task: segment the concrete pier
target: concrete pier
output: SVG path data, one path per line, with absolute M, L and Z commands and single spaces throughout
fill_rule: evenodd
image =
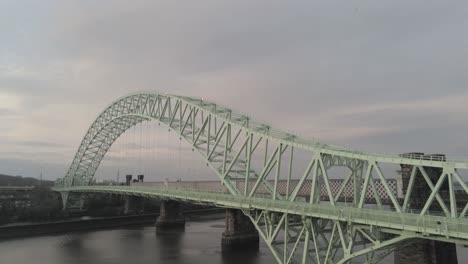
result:
M 451 243 L 442 242 L 429 240 L 424 240 L 420 239 L 422 240 L 418 240 L 414 243 L 404 247 L 396 251 L 394 260 L 394 264 L 458 264 L 456 249 L 455 245 Z
M 62 210 L 66 210 L 67 208 L 69 193 L 70 192 L 60 192 L 61 199 L 62 203 Z
M 226 229 L 222 235 L 222 251 L 241 250 L 251 250 L 258 251 L 259 247 L 259 236 L 257 231 L 252 223 L 248 217 L 244 215 L 242 211 L 238 209 L 226 209 Z
M 80 210 L 84 210 L 86 207 L 86 201 L 87 197 L 83 194 L 81 194 L 80 197 L 79 204 L 79 208 Z
M 126 196 L 124 199 L 124 212 L 122 212 L 126 215 L 130 214 L 132 210 L 131 198 L 130 196 Z
M 141 197 L 129 196 L 125 196 L 124 199 L 124 212 L 122 212 L 126 215 L 140 213 L 144 212 L 145 207 L 144 204 L 144 199 Z
M 185 219 L 180 202 L 168 200 L 169 201 L 162 201 L 160 207 L 160 215 L 157 219 L 156 223 L 156 227 L 157 233 L 168 229 L 185 229 Z
M 413 243 L 395 251 L 394 264 L 404 264 L 408 263 L 415 264 L 458 264 L 456 249 L 456 244 L 450 243 L 420 239 Z M 420 171 L 418 169 L 414 183 L 412 195 L 410 199 L 410 207 L 414 209 L 422 209 L 431 194 L 431 190 L 424 179 Z M 403 194 L 406 195 L 411 174 L 413 167 L 412 165 L 401 164 L 403 189 Z M 433 184 L 435 185 L 442 172 L 442 168 L 424 167 L 425 170 Z M 432 154 L 424 155 L 424 153 L 409 153 L 405 155 L 425 158 L 429 160 L 445 160 L 445 155 L 437 154 Z M 430 209 L 431 210 L 441 210 L 440 205 L 434 202 Z M 445 183 L 441 188 L 441 192 L 446 191 L 448 187 Z

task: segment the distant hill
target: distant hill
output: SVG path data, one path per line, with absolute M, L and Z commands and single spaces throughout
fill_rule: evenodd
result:
M 30 177 L 14 176 L 0 174 L 0 186 L 37 186 L 41 185 L 41 181 L 38 179 Z M 43 180 L 42 182 L 42 186 L 51 186 L 55 183 L 52 181 Z

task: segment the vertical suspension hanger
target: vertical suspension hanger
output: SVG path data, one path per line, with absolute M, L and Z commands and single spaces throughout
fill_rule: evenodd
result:
M 136 174 L 136 170 L 137 164 L 136 166 L 137 160 L 135 153 L 136 139 L 136 135 L 135 137 L 136 131 L 136 123 L 132 128 L 132 143 L 131 147 L 132 163 L 132 173 L 130 174 Z
M 129 174 L 128 161 L 128 147 L 129 137 L 129 133 L 128 128 L 125 132 L 124 137 L 124 145 L 122 147 L 124 154 L 123 152 L 123 156 L 125 167 L 125 175 Z
M 132 164 L 131 155 L 130 150 L 131 152 L 132 136 L 132 129 L 134 128 L 130 127 L 128 131 L 127 136 L 126 151 L 125 149 L 126 155 L 126 160 L 127 160 L 126 164 L 127 170 L 127 174 L 132 174 L 132 167 L 131 169 Z
M 152 169 L 153 163 L 151 159 L 152 159 L 152 150 L 153 152 L 152 144 L 153 140 L 152 139 L 152 130 L 153 124 L 152 120 L 149 120 L 148 123 L 147 135 L 148 139 L 148 148 L 147 155 L 148 169 L 147 173 L 149 177 L 152 173 Z
M 124 155 L 125 151 L 124 146 L 125 148 L 124 141 L 125 143 L 126 130 L 124 130 L 122 135 L 121 136 L 119 142 L 120 140 L 120 164 L 121 174 L 124 176 L 122 177 L 124 180 L 125 176 L 125 172 L 124 174 L 125 166 L 125 162 Z
M 117 159 L 116 159 L 118 164 L 117 165 L 117 175 L 116 179 L 117 185 L 120 180 L 120 148 L 120 143 L 119 145 L 120 139 L 119 141 L 121 134 L 115 141 L 113 145 L 115 146 L 117 154 Z
M 140 174 L 145 174 L 145 168 L 144 155 L 145 147 L 144 134 L 143 134 L 145 123 L 147 121 L 142 121 L 140 124 L 140 162 Z
M 154 121 L 153 124 L 152 134 L 153 136 L 153 158 L 152 167 L 153 171 L 152 173 L 154 174 L 155 178 L 155 180 L 158 175 L 157 172 L 158 171 L 157 160 L 157 150 L 158 152 L 157 145 L 157 128 L 156 121 Z
M 145 121 L 145 123 L 143 131 L 143 139 L 144 143 L 143 156 L 144 174 L 146 178 L 146 176 L 148 172 L 148 162 L 147 162 L 149 142 L 148 139 L 148 134 L 147 134 L 149 126 L 148 121 Z
M 135 174 L 136 176 L 140 174 L 141 174 L 141 164 L 140 166 L 141 161 L 141 157 L 140 153 L 141 147 L 141 139 L 139 131 L 140 127 L 140 123 L 139 123 L 137 124 L 136 125 L 136 129 L 135 133 L 136 139 L 135 144 L 136 148 L 137 146 L 135 155 L 136 159 L 136 168 Z
M 160 163 L 160 157 L 159 152 L 160 154 L 160 148 L 161 144 L 159 144 L 161 133 L 161 129 L 160 124 L 158 121 L 158 126 L 156 127 L 156 131 L 155 135 L 156 139 L 156 147 L 155 151 L 156 161 L 155 163 Z M 157 170 L 158 178 L 162 181 L 165 179 L 161 173 L 161 166 L 158 166 Z
M 150 136 L 151 120 L 149 120 L 148 122 L 147 120 L 147 125 L 145 133 L 145 138 L 147 142 L 146 144 L 145 153 L 146 170 L 145 172 L 148 176 L 144 176 L 147 177 L 149 176 L 150 172 L 150 168 L 151 164 L 150 162 L 151 140 Z
M 127 134 L 125 130 L 122 135 L 121 142 L 121 160 L 122 174 L 125 178 L 126 173 L 122 172 L 125 170 L 125 161 L 126 163 L 125 156 L 125 144 L 126 134 Z
M 182 169 L 181 158 L 181 139 L 179 136 L 178 145 L 178 168 L 177 166 L 178 170 L 178 179 L 182 180 L 181 178 L 182 174 L 180 170 L 181 167 Z
M 135 175 L 136 177 L 139 173 L 140 175 L 140 152 L 139 131 L 139 127 L 140 123 L 137 123 L 135 127 L 135 165 Z
M 139 123 L 139 130 L 140 128 L 139 135 L 139 174 L 143 174 L 142 153 L 143 148 L 142 139 L 142 134 L 143 122 L 145 121 L 143 121 Z
M 154 177 L 155 167 L 154 169 L 155 159 L 155 142 L 154 131 L 154 127 L 155 125 L 153 120 L 151 121 L 150 134 L 150 139 L 151 141 L 150 146 L 151 144 L 150 153 L 150 161 L 151 159 L 150 165 L 150 169 L 152 177 Z
M 119 182 L 120 174 L 120 156 L 119 139 L 120 135 L 114 142 L 112 145 L 112 147 L 114 150 L 115 155 L 116 155 L 111 164 L 112 166 L 110 167 L 115 168 L 116 168 L 115 182 L 117 183 Z M 117 166 L 114 166 L 115 161 L 117 161 Z
M 166 132 L 167 138 L 165 144 L 166 142 L 165 150 L 167 153 L 165 154 L 167 158 L 167 163 L 166 163 L 168 167 L 167 176 L 165 177 L 169 178 L 169 182 L 171 179 L 173 166 L 172 168 L 172 154 L 169 148 L 169 142 L 170 138 L 169 136 L 170 130 L 169 130 L 167 131 Z

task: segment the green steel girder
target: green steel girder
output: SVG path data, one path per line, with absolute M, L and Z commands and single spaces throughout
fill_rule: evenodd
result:
M 381 254 L 374 255 L 376 251 L 385 250 L 385 254 L 399 246 L 398 243 L 417 238 L 429 239 L 468 245 L 468 223 L 465 219 L 404 213 L 397 213 L 385 210 L 380 210 L 342 206 L 331 206 L 319 204 L 299 203 L 256 197 L 244 197 L 234 196 L 228 193 L 221 193 L 193 190 L 162 187 L 104 186 L 77 186 L 75 187 L 55 187 L 54 190 L 62 193 L 75 192 L 83 193 L 90 192 L 109 193 L 159 199 L 170 199 L 191 202 L 209 204 L 225 207 L 242 209 L 249 216 L 263 238 L 272 251 L 279 263 L 302 263 L 296 259 L 301 259 L 305 257 L 308 263 L 329 263 L 323 259 L 332 258 L 330 263 L 342 263 L 355 257 L 371 254 L 377 259 Z M 278 239 L 278 233 L 288 233 L 288 238 Z M 295 248 L 302 246 L 302 253 L 296 256 Z M 303 245 L 308 241 L 315 244 L 311 245 Z M 295 223 L 295 228 L 286 226 Z M 289 258 L 289 262 L 283 260 Z M 361 249 L 363 245 L 367 246 Z
M 391 211 L 363 208 L 357 208 L 346 206 L 336 206 L 332 207 L 326 204 L 294 203 L 283 200 L 274 200 L 267 198 L 234 196 L 228 193 L 221 193 L 177 188 L 159 187 L 108 186 L 104 185 L 95 185 L 91 186 L 59 187 L 54 187 L 54 190 L 60 192 L 96 192 L 121 194 L 151 198 L 167 198 L 188 201 L 199 201 L 208 204 L 215 204 L 223 207 L 236 208 L 246 210 L 258 210 L 276 212 L 286 214 L 306 216 L 316 218 L 327 219 L 339 221 L 347 221 L 351 219 L 354 223 L 369 226 L 373 226 L 409 232 L 420 233 L 423 235 L 440 236 L 439 240 L 448 237 L 459 239 L 461 243 L 468 244 L 468 223 L 465 219 L 444 217 L 444 216 L 423 215 L 408 213 L 396 213 Z
M 291 134 L 274 129 L 269 126 L 255 122 L 250 118 L 240 114 L 232 112 L 231 110 L 217 105 L 213 103 L 207 103 L 199 99 L 188 97 L 148 93 L 146 94 L 137 94 L 124 97 L 118 100 L 113 103 L 103 111 L 89 129 L 79 148 L 66 177 L 73 177 L 88 149 L 102 129 L 107 126 L 112 124 L 116 118 L 125 115 L 132 116 L 135 120 L 135 124 L 150 119 L 158 119 L 162 121 L 169 121 L 177 116 L 171 113 L 171 101 L 176 101 L 176 104 L 183 104 L 198 111 L 215 116 L 218 120 L 235 127 L 240 127 L 243 131 L 284 145 L 329 155 L 339 161 L 336 163 L 349 163 L 363 161 L 371 161 L 398 164 L 406 164 L 418 166 L 447 167 L 463 169 L 468 169 L 468 162 L 448 162 L 429 160 L 408 158 L 404 158 L 398 155 L 387 155 L 354 151 L 314 141 L 306 140 Z M 93 175 L 88 174 L 83 176 L 87 179 L 92 178 Z M 182 117 L 178 120 L 182 121 Z M 177 107 L 181 109 L 184 107 Z
M 243 209 L 257 227 L 280 263 L 310 262 L 315 263 L 342 262 L 359 255 L 365 255 L 370 264 L 409 239 L 419 237 L 460 242 L 465 244 L 468 237 L 466 214 L 468 210 L 468 203 L 458 209 L 454 185 L 459 184 L 464 194 L 468 194 L 468 188 L 459 172 L 463 169 L 468 169 L 468 162 L 429 159 L 416 155 L 386 155 L 352 150 L 305 139 L 255 121 L 249 117 L 213 103 L 190 97 L 152 93 L 139 93 L 120 98 L 105 109 L 92 124 L 84 138 L 65 177 L 57 182 L 56 189 L 61 192 L 106 192 L 187 200 Z M 127 130 L 139 123 L 155 119 L 176 133 L 196 150 L 217 175 L 222 185 L 228 190 L 229 194 L 214 194 L 201 191 L 153 190 L 124 187 L 89 186 L 103 158 L 116 139 Z M 399 198 L 391 189 L 381 168 L 381 163 L 413 165 L 413 170 L 407 192 Z M 428 200 L 422 209 L 412 207 L 411 199 L 417 171 L 425 179 L 431 192 Z M 347 167 L 350 171 L 337 191 L 332 188 L 328 169 L 339 166 Z M 290 239 L 289 233 L 296 231 L 292 256 L 289 242 L 284 242 L 283 249 L 278 249 L 277 235 L 287 233 L 285 240 Z M 310 157 L 310 161 L 304 171 L 298 171 L 296 164 L 298 150 Z M 366 227 L 377 227 L 386 231 L 386 238 L 375 238 L 363 228 L 356 231 L 358 225 Z M 443 172 L 435 183 L 428 179 L 427 167 L 441 168 Z M 344 206 L 339 203 L 347 186 L 352 186 L 352 202 Z M 302 215 L 302 220 L 296 223 L 301 229 L 289 228 L 289 220 Z M 440 190 L 443 185 L 449 185 L 449 200 L 444 200 Z M 358 251 L 353 244 L 368 243 L 371 250 Z M 298 261 L 294 256 L 298 245 L 304 247 Z M 378 209 L 370 210 L 369 195 L 371 196 Z M 326 223 L 331 233 L 324 234 L 321 222 Z M 280 189 L 279 180 L 286 180 L 286 191 Z M 262 218 L 255 218 L 252 211 L 262 211 Z M 431 211 L 434 204 L 441 207 L 440 213 Z M 385 206 L 382 201 L 384 195 L 390 202 L 390 206 Z M 271 218 L 268 212 L 280 215 Z M 351 234 L 345 242 L 346 231 Z M 382 250 L 382 254 L 374 253 Z

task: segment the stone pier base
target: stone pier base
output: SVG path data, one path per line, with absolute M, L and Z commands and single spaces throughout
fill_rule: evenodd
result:
M 458 264 L 456 249 L 456 245 L 452 243 L 441 242 L 437 241 L 425 240 L 421 239 L 414 243 L 399 249 L 395 251 L 395 255 L 394 264 L 399 264 Z
M 259 236 L 257 231 L 252 223 L 248 217 L 244 215 L 242 211 L 237 209 L 226 209 L 226 229 L 222 235 L 222 251 L 243 250 L 248 250 L 259 251 Z
M 174 201 L 162 201 L 160 207 L 160 215 L 157 219 L 156 224 L 156 228 L 157 232 L 164 231 L 170 229 L 185 229 L 185 220 L 181 206 L 180 202 Z
M 80 197 L 79 204 L 79 208 L 80 210 L 84 210 L 86 205 L 86 197 L 83 193 Z
M 66 210 L 67 208 L 69 193 L 70 192 L 60 192 L 62 203 L 62 210 Z
M 126 215 L 140 213 L 144 211 L 144 199 L 141 197 L 129 196 L 125 196 L 124 201 L 124 212 L 122 212 Z
M 127 215 L 136 213 L 136 199 L 138 198 L 131 196 L 125 196 L 124 201 L 124 214 Z

